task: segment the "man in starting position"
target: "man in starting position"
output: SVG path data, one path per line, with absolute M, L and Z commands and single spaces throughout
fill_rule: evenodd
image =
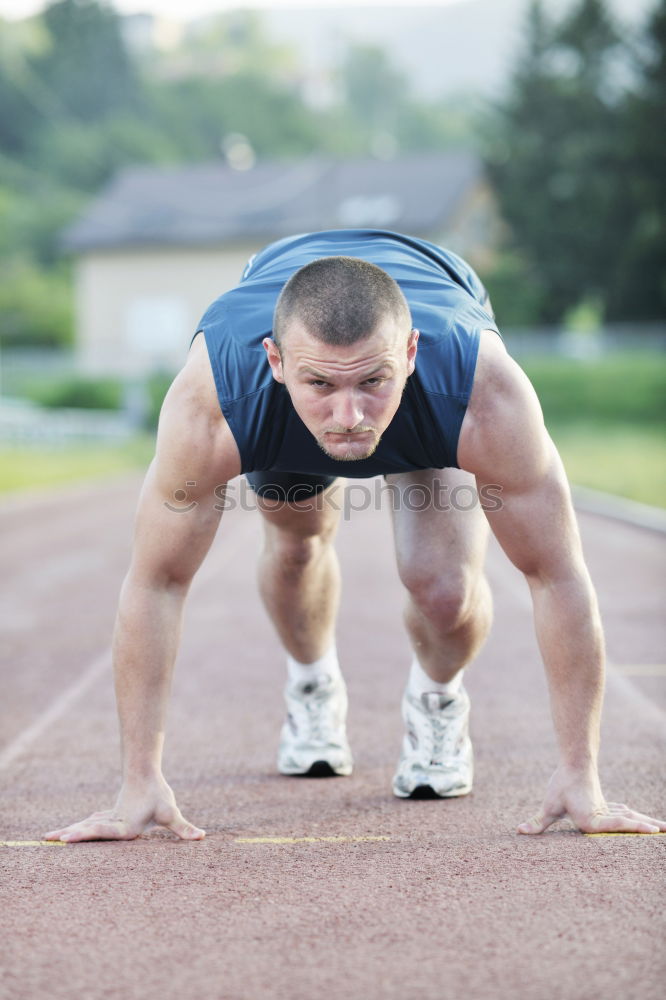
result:
M 530 586 L 536 629 L 548 679 L 560 759 L 539 813 L 519 826 L 519 833 L 538 834 L 566 814 L 582 831 L 658 832 L 666 824 L 603 798 L 597 766 L 604 669 L 603 637 L 595 596 L 583 559 L 567 481 L 530 382 L 505 351 L 479 278 L 459 257 L 425 241 L 376 230 L 338 230 L 289 238 L 268 247 L 251 260 L 239 285 L 217 299 L 204 315 L 183 368 L 169 390 L 162 409 L 156 452 L 140 498 L 132 563 L 122 589 L 114 638 L 114 666 L 123 755 L 122 787 L 114 808 L 45 835 L 59 840 L 132 839 L 153 823 L 165 826 L 183 839 L 200 839 L 205 833 L 183 818 L 161 770 L 166 707 L 187 590 L 214 537 L 222 511 L 219 487 L 244 472 L 258 495 L 266 535 L 260 568 L 260 591 L 287 654 L 287 718 L 279 741 L 278 768 L 283 774 L 350 774 L 353 761 L 345 733 L 346 692 L 336 653 L 334 632 L 340 584 L 333 542 L 340 509 L 338 477 L 386 476 L 394 495 L 393 525 L 399 574 L 407 592 L 406 625 L 414 653 L 403 701 L 405 737 L 392 788 L 396 796 L 460 796 L 472 788 L 473 766 L 463 672 L 485 641 L 491 621 L 491 597 L 483 571 L 488 525 Z M 463 511 L 451 505 L 400 502 L 416 486 L 428 497 L 466 484 L 492 501 Z M 188 508 L 174 513 L 173 496 L 187 483 Z

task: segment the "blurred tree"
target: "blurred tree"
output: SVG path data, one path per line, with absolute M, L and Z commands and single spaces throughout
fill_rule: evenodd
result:
M 666 314 L 666 144 L 663 139 L 666 104 L 666 0 L 660 0 L 648 21 L 638 56 L 639 72 L 638 86 L 628 95 L 624 108 L 621 148 L 624 158 L 624 185 L 622 199 L 626 217 L 626 228 L 617 265 L 609 282 L 607 301 L 608 317 L 615 319 L 663 319 Z
M 258 11 L 238 9 L 207 19 L 199 24 L 191 25 L 176 54 L 169 52 L 158 54 L 154 62 L 156 75 L 166 79 L 187 76 L 225 77 L 237 72 L 258 73 L 272 81 L 286 83 L 299 76 L 298 58 L 295 50 L 289 45 L 277 43 L 267 35 L 264 21 Z
M 286 157 L 306 154 L 316 150 L 321 127 L 318 116 L 304 105 L 297 92 L 285 85 L 278 86 L 258 72 L 243 71 L 221 78 L 192 76 L 151 86 L 155 124 L 161 132 L 168 135 L 178 150 L 178 158 L 182 161 L 221 160 L 224 138 L 230 133 L 239 133 L 246 136 L 257 155 L 263 157 Z
M 299 91 L 300 75 L 296 53 L 290 46 L 276 43 L 266 35 L 263 18 L 255 11 L 237 10 L 193 24 L 176 52 L 157 54 L 146 62 L 145 76 L 156 124 L 177 145 L 181 160 L 218 160 L 226 150 L 228 137 L 235 134 L 245 137 L 254 154 L 260 157 L 286 157 L 307 154 L 317 149 L 322 134 L 321 117 L 306 105 Z
M 27 54 L 39 47 L 39 41 L 45 37 L 38 29 L 26 30 L 22 22 L 15 24 L 0 20 L 0 149 L 6 154 L 17 156 L 24 154 L 36 129 L 42 120 L 38 109 L 26 94 Z
M 435 102 L 426 104 L 412 99 L 401 109 L 397 125 L 397 137 L 400 150 L 406 152 L 429 150 L 462 149 L 477 150 L 480 144 L 477 124 L 477 120 L 480 116 L 480 100 L 476 95 L 462 93 Z
M 139 162 L 168 163 L 184 159 L 182 149 L 175 136 L 169 134 L 169 130 L 156 121 L 154 112 L 147 118 L 128 112 L 118 112 L 97 123 L 63 122 L 56 128 L 41 130 L 33 141 L 32 160 L 42 171 L 48 163 L 48 176 L 73 191 L 93 193 L 121 168 Z
M 57 0 L 45 9 L 42 18 L 50 43 L 44 51 L 29 61 L 35 75 L 53 97 L 54 106 L 63 118 L 86 122 L 97 122 L 114 112 L 130 108 L 140 110 L 138 77 L 121 37 L 119 16 L 109 6 L 96 0 Z
M 351 115 L 368 133 L 395 133 L 397 117 L 409 94 L 409 86 L 406 77 L 394 68 L 384 50 L 373 46 L 355 45 L 349 48 L 342 71 L 343 94 Z
M 85 195 L 63 186 L 47 176 L 25 170 L 20 172 L 13 163 L 0 160 L 0 280 L 7 280 L 8 263 L 13 257 L 30 258 L 36 265 L 49 267 L 55 264 L 59 256 L 57 244 L 57 234 L 83 206 L 86 200 Z
M 512 243 L 538 270 L 543 288 L 537 320 L 555 323 L 583 300 L 607 300 L 609 277 L 617 267 L 618 247 L 626 235 L 628 219 L 622 204 L 626 170 L 619 131 L 623 119 L 620 64 L 623 53 L 619 31 L 612 22 L 603 0 L 580 0 L 558 25 L 547 20 L 541 0 L 533 0 L 528 16 L 525 52 L 517 66 L 506 101 L 499 107 L 489 151 L 489 165 L 512 236 Z
M 73 337 L 73 306 L 70 276 L 60 268 L 46 272 L 38 268 L 28 259 L 17 255 L 4 265 L 0 274 L 0 312 L 2 319 L 0 330 L 0 347 L 13 347 L 37 346 L 51 348 L 71 345 Z
M 474 145 L 473 102 L 464 95 L 445 101 L 427 103 L 414 98 L 408 77 L 393 65 L 385 51 L 375 46 L 350 45 L 341 69 L 340 78 L 341 101 L 338 110 L 338 124 L 344 123 L 341 132 L 346 132 L 346 141 L 338 152 L 362 154 L 388 159 L 400 152 L 416 152 Z
M 144 136 L 142 141 L 140 127 L 147 110 L 142 83 L 123 41 L 119 16 L 108 6 L 95 0 L 56 0 L 41 15 L 46 42 L 41 51 L 27 58 L 22 91 L 43 118 L 25 158 L 38 169 L 46 168 L 49 176 L 74 189 L 94 191 L 121 166 L 139 159 L 159 159 L 164 146 L 148 123 L 143 126 Z
M 3 320 L 0 336 L 4 344 L 54 346 L 72 341 L 71 274 L 58 260 L 57 235 L 83 205 L 85 189 L 92 190 L 107 178 L 118 162 L 117 145 L 104 133 L 122 108 L 138 112 L 137 79 L 123 47 L 116 16 L 109 8 L 91 0 L 57 0 L 39 16 L 14 24 L 0 22 L 0 265 L 0 304 Z

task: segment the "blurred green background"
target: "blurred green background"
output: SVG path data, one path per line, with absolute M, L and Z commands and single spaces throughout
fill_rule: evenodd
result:
M 116 377 L 88 378 L 77 369 L 73 261 L 61 250 L 61 233 L 121 168 L 141 163 L 169 165 L 218 161 L 225 136 L 241 135 L 256 162 L 300 159 L 317 154 L 341 159 L 466 150 L 481 157 L 502 218 L 502 239 L 481 275 L 490 292 L 501 330 L 540 394 L 547 422 L 574 482 L 666 507 L 666 431 L 664 426 L 666 306 L 666 148 L 662 137 L 666 100 L 666 0 L 643 4 L 627 18 L 628 6 L 603 0 L 572 0 L 568 3 L 505 1 L 520 28 L 498 86 L 496 81 L 424 87 L 390 46 L 341 34 L 326 79 L 326 97 L 314 96 L 302 50 L 261 11 L 237 10 L 211 16 L 173 34 L 168 44 L 132 44 L 129 21 L 111 5 L 93 0 L 57 0 L 29 18 L 0 20 L 0 407 L 12 425 L 30 403 L 46 409 L 130 413 L 131 435 L 55 446 L 6 434 L 0 440 L 0 490 L 34 488 L 112 474 L 147 464 L 160 404 L 172 373 L 152 371 L 138 389 Z M 36 359 L 19 370 L 11 362 L 15 353 Z M 484 22 L 480 17 L 470 43 L 471 59 Z M 484 0 L 458 4 L 483 15 Z

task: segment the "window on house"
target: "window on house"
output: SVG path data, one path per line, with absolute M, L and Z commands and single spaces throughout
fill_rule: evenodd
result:
M 186 346 L 189 333 L 186 304 L 181 297 L 140 297 L 132 301 L 128 309 L 126 327 L 126 337 L 127 345 L 133 352 L 158 357 L 182 350 Z

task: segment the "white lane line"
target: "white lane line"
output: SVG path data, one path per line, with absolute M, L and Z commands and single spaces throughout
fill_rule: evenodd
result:
M 309 843 L 345 843 L 368 842 L 385 842 L 390 840 L 390 836 L 333 836 L 305 836 L 297 837 L 281 836 L 245 837 L 235 838 L 234 843 L 241 844 L 286 844 Z
M 613 672 L 626 676 L 647 677 L 666 677 L 666 664 L 634 664 L 622 665 L 611 663 L 609 665 Z
M 612 518 L 631 525 L 661 533 L 666 535 L 666 511 L 662 508 L 649 505 L 600 491 L 572 484 L 573 499 L 575 508 L 580 511 Z
M 529 587 L 524 577 L 511 563 L 499 546 L 491 543 L 488 555 L 487 568 L 491 586 L 497 588 L 497 593 L 506 594 L 523 608 L 533 611 Z M 631 675 L 638 676 L 640 671 L 643 676 L 662 676 L 662 673 L 643 673 L 645 669 L 662 670 L 661 666 L 643 668 L 630 666 L 625 668 L 615 666 L 611 661 L 607 661 L 607 687 L 612 688 L 616 695 L 622 698 L 633 700 L 639 710 L 651 717 L 662 727 L 666 711 L 653 701 L 630 680 Z
M 30 745 L 36 741 L 49 726 L 68 711 L 93 685 L 96 680 L 111 670 L 111 651 L 108 647 L 87 667 L 76 681 L 56 698 L 37 718 L 0 752 L 0 771 L 5 769 L 15 761 Z
M 60 718 L 87 693 L 97 680 L 111 672 L 111 650 L 110 646 L 97 656 L 75 681 L 63 692 L 26 728 L 15 737 L 0 753 L 0 771 L 5 770 L 33 744 L 49 726 Z M 247 526 L 242 526 L 235 535 L 229 535 L 230 545 L 221 545 L 217 554 L 219 559 L 207 560 L 196 578 L 193 587 L 203 585 L 218 576 L 222 567 L 226 568 L 246 542 L 248 537 L 257 527 L 257 520 L 247 518 Z

